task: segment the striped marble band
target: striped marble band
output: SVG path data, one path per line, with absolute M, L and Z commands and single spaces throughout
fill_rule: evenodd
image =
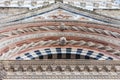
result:
M 67 59 L 69 59 L 73 58 L 73 54 L 74 55 L 74 59 L 91 59 L 91 58 L 97 60 L 113 60 L 113 58 L 112 57 L 108 57 L 108 56 L 103 54 L 96 51 L 89 50 L 83 49 L 81 49 L 77 48 L 79 49 L 67 48 L 48 48 L 44 49 L 41 49 L 29 52 L 26 53 L 19 56 L 15 57 L 16 60 L 30 60 L 38 58 L 41 59 L 51 59 L 55 58 L 54 54 L 55 56 L 56 54 L 56 59 L 63 59 L 63 57 Z M 47 58 L 43 57 L 47 55 Z M 84 55 L 84 58 L 83 57 Z

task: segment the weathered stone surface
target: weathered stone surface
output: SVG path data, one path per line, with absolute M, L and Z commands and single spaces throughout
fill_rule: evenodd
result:
M 120 62 L 119 64 L 120 56 L 120 16 L 119 18 L 120 12 L 120 3 L 116 0 L 44 0 L 6 0 L 0 0 L 0 61 L 0 80 L 49 80 L 47 79 L 54 80 L 107 80 L 120 80 Z
M 105 61 L 87 60 L 74 60 L 76 59 L 70 60 L 62 60 L 55 59 L 51 60 L 43 60 L 25 61 L 0 61 L 0 64 L 4 66 L 0 66 L 0 67 L 4 67 L 3 69 L 5 74 L 0 76 L 4 80 L 18 79 L 34 79 L 32 80 L 41 79 L 73 79 L 105 79 L 112 79 L 116 80 L 120 78 L 120 65 L 119 61 Z M 20 70 L 20 66 L 21 68 L 23 70 Z M 11 66 L 12 64 L 12 68 Z

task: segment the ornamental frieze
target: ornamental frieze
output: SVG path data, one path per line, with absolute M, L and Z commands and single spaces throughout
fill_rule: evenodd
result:
M 2 73 L 0 78 L 5 79 L 37 79 L 111 79 L 116 80 L 120 78 L 119 76 L 120 74 L 119 69 L 120 71 L 119 61 L 104 61 L 82 60 L 48 60 L 38 60 L 36 61 L 0 61 L 0 66 L 3 73 L 4 71 L 4 74 Z

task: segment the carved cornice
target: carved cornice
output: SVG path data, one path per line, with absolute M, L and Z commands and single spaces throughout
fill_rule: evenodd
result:
M 119 72 L 120 68 L 119 64 L 120 65 L 119 61 L 108 61 L 102 60 L 104 61 L 90 60 L 81 60 L 77 59 L 79 60 L 73 59 L 68 59 L 70 60 L 62 59 L 51 59 L 53 60 L 49 59 L 49 60 L 47 59 L 45 60 L 24 60 L 26 61 L 19 60 L 13 61 L 15 60 L 11 61 L 13 60 L 7 61 L 8 60 L 2 61 L 1 59 L 0 64 L 1 64 L 0 66 L 3 71 L 4 68 L 4 70 L 9 72 L 10 71 L 12 70 L 10 69 L 15 69 L 15 71 L 19 71 L 19 68 L 23 69 L 23 71 L 29 71 L 30 68 L 31 70 L 31 68 L 35 70 L 39 67 L 40 69 L 40 66 L 43 67 L 43 70 L 46 71 L 48 70 L 45 70 L 49 68 L 47 67 L 52 68 L 53 68 L 54 71 L 56 66 L 57 69 L 59 65 L 60 66 L 63 72 L 67 67 L 67 69 L 71 67 L 71 71 L 72 69 L 74 72 L 74 68 L 76 68 L 76 66 L 82 69 L 80 70 L 82 71 L 86 71 L 83 69 L 88 68 L 87 72 L 88 71 L 89 73 L 89 69 L 91 71 L 95 69 L 95 67 L 99 69 L 98 70 L 97 72 L 101 71 L 102 67 L 104 70 L 102 71 L 107 71 L 105 70 L 112 71 L 110 70 L 114 68 L 112 67 L 114 67 L 116 71 L 114 72 L 118 71 Z
M 88 60 L 39 60 L 35 60 L 33 61 L 0 61 L 1 66 L 0 66 L 2 70 L 4 70 L 6 74 L 4 75 L 3 79 L 49 79 L 47 78 L 54 79 L 68 79 L 68 76 L 71 79 L 115 79 L 119 79 L 120 71 L 120 65 L 119 61 L 104 61 Z

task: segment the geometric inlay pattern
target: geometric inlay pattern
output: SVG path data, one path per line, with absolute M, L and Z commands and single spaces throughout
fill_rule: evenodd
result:
M 79 49 L 65 48 L 45 48 L 47 49 L 42 49 L 29 52 L 16 57 L 15 59 L 18 60 L 32 60 L 38 57 L 40 59 L 44 59 L 44 56 L 47 55 L 48 55 L 47 59 L 52 59 L 54 54 L 58 55 L 57 56 L 57 59 L 62 59 L 62 56 L 63 54 L 66 55 L 66 59 L 71 59 L 73 53 L 75 55 L 75 59 L 81 59 L 82 55 L 83 56 L 85 57 L 83 58 L 82 59 L 88 59 L 92 58 L 96 60 L 113 60 L 113 58 L 111 57 L 109 57 L 101 53 L 89 50 L 81 49 L 77 48 Z

